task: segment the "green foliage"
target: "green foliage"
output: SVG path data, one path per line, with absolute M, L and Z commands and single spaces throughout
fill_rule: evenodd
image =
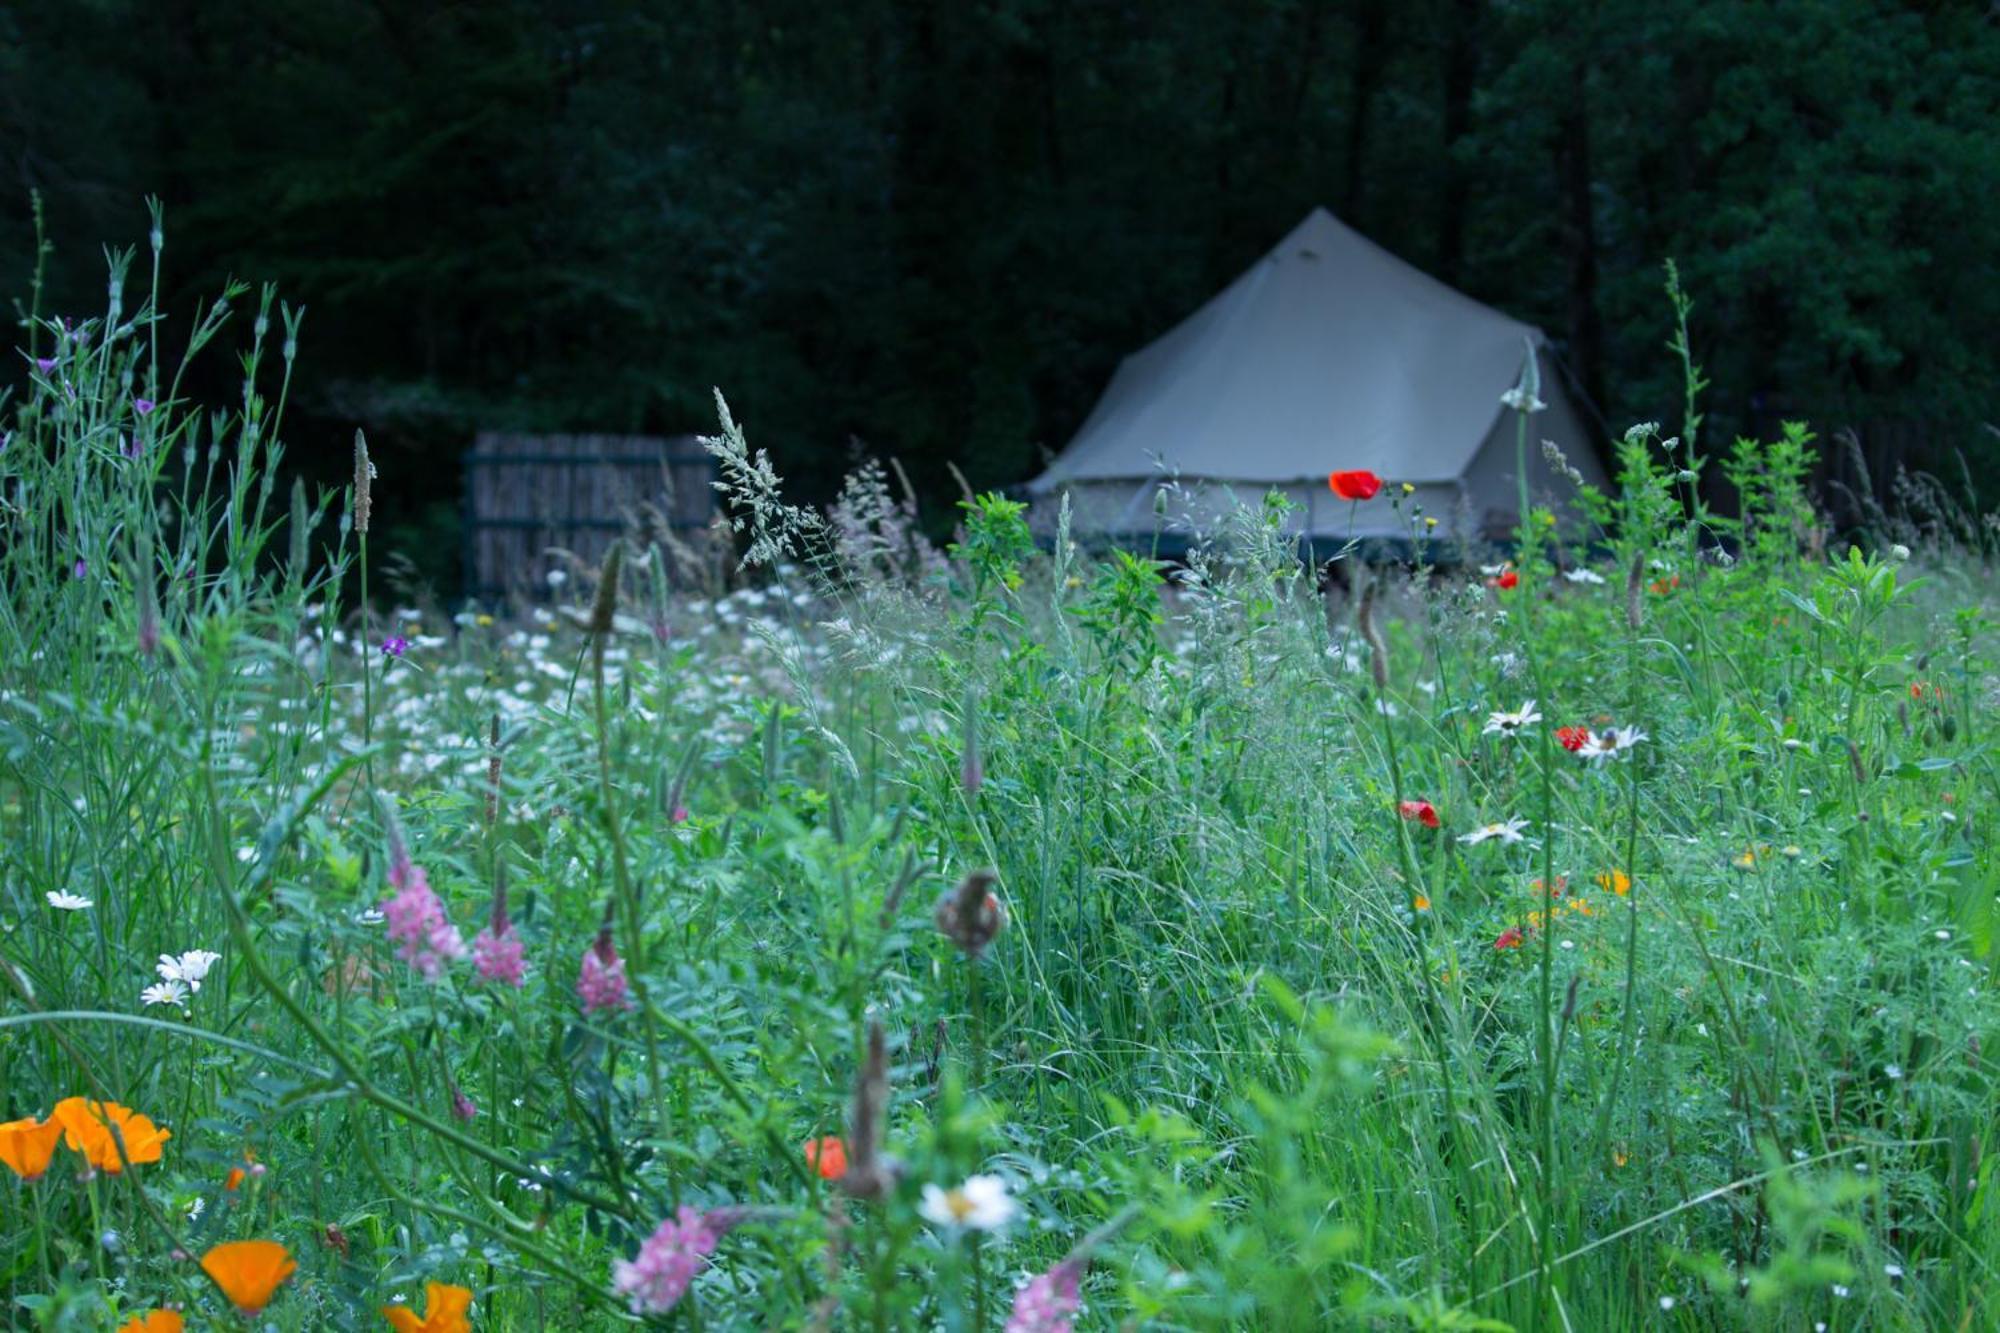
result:
M 164 304 L 179 313 L 252 270 L 312 308 L 321 368 L 294 410 L 294 462 L 331 484 L 358 420 L 399 478 L 384 499 L 386 531 L 436 580 L 450 577 L 448 464 L 477 429 L 705 430 L 711 385 L 726 385 L 798 486 L 829 498 L 856 438 L 902 459 L 942 519 L 958 467 L 978 489 L 1018 482 L 1079 425 L 1120 360 L 1208 297 L 1316 203 L 1338 212 L 1400 257 L 1547 331 L 1608 421 L 1675 420 L 1682 414 L 1684 368 L 1659 356 L 1658 265 L 1673 255 L 1708 375 L 1727 388 L 1705 406 L 1704 441 L 1771 433 L 1779 416 L 1812 417 L 1827 436 L 1860 427 L 1878 465 L 1901 461 L 1959 481 L 1952 448 L 1965 449 L 1981 490 L 1995 494 L 1991 330 L 2000 326 L 2000 32 L 1979 5 L 1727 0 L 1220 6 L 1171 0 L 1138 10 L 1005 0 L 984 6 L 792 5 L 747 10 L 726 0 L 387 7 L 366 0 L 211 0 L 164 10 L 147 0 L 12 6 L 0 15 L 0 269 L 12 290 L 34 268 L 33 187 L 62 245 L 43 309 L 79 309 L 101 290 L 99 248 L 143 225 L 136 201 L 157 192 L 176 217 L 182 278 Z M 1931 423 L 1925 458 L 1885 459 L 1871 425 L 1883 419 Z
M 1015 501 L 974 499 L 948 562 L 894 528 L 905 512 L 876 496 L 826 520 L 792 505 L 731 420 L 745 530 L 778 581 L 696 600 L 664 593 L 657 558 L 628 549 L 622 578 L 517 622 L 345 604 L 353 498 L 275 491 L 290 360 L 259 351 L 291 328 L 267 291 L 203 304 L 202 343 L 239 353 L 246 383 L 215 411 L 187 387 L 201 371 L 160 353 L 156 283 L 88 323 L 31 327 L 48 368 L 4 408 L 0 564 L 0 1122 L 45 1115 L 67 1095 L 117 1100 L 171 1129 L 159 1160 L 85 1174 L 70 1148 L 38 1182 L 0 1175 L 0 1285 L 15 1322 L 85 1328 L 174 1301 L 204 1324 L 236 1318 L 181 1253 L 254 1236 L 284 1243 L 300 1266 L 261 1319 L 283 1332 L 360 1324 L 431 1279 L 472 1288 L 480 1328 L 625 1326 L 611 1274 L 682 1206 L 734 1223 L 665 1320 L 704 1327 L 999 1327 L 1031 1274 L 1075 1274 L 1086 1328 L 1692 1328 L 1977 1326 L 2000 1249 L 1991 1164 L 2000 1030 L 1992 580 L 1954 544 L 1821 553 L 1799 487 L 1813 442 L 1803 426 L 1730 457 L 1748 501 L 1740 530 L 1690 504 L 1656 429 L 1629 434 L 1618 489 L 1598 501 L 1616 563 L 1527 561 L 1507 588 L 1462 574 L 1375 569 L 1367 616 L 1300 562 L 1281 501 L 1230 514 L 1169 580 L 1152 560 L 1035 549 Z M 503 912 L 524 951 L 521 987 L 447 955 Z M 987 1232 L 938 1220 L 971 1176 L 997 1177 L 1021 1214 Z M 219 952 L 199 990 L 148 998 L 162 955 Z M 801 1145 L 863 1132 L 848 1181 L 823 1180 Z M 611 949 L 631 1002 L 584 1005 Z M 420 869 L 440 917 L 415 934 L 403 923 Z M 1623 740 L 1595 759 L 1563 748 L 1557 725 Z M 1531 694 L 1541 720 L 1505 725 Z

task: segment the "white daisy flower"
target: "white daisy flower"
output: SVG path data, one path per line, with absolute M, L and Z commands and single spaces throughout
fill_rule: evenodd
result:
M 186 985 L 176 978 L 151 985 L 142 990 L 140 999 L 148 1006 L 163 1005 L 175 1005 L 185 1008 L 188 991 Z
M 1563 576 L 1567 581 L 1574 584 L 1601 585 L 1605 584 L 1606 580 L 1602 575 L 1590 569 L 1582 567 L 1577 567 L 1564 571 Z
M 1534 699 L 1528 699 L 1517 712 L 1496 711 L 1490 714 L 1481 734 L 1495 734 L 1514 735 L 1523 727 L 1541 720 L 1542 716 L 1536 708 Z
M 94 904 L 92 899 L 65 891 L 49 891 L 44 895 L 50 906 L 65 911 L 78 911 L 90 909 Z
M 198 992 L 205 977 L 222 955 L 212 951 L 198 949 L 188 951 L 178 956 L 162 954 L 155 969 L 164 981 L 185 983 L 189 990 Z
M 1581 757 L 1598 763 L 1621 757 L 1638 743 L 1647 739 L 1648 735 L 1635 726 L 1590 732 L 1577 752 Z
M 1457 841 L 1469 845 L 1475 845 L 1497 838 L 1507 845 L 1524 841 L 1522 830 L 1528 826 L 1527 820 L 1511 818 L 1503 822 L 1487 824 L 1459 837 Z
M 958 1188 L 947 1190 L 933 1184 L 924 1185 L 919 1211 L 928 1220 L 940 1226 L 986 1231 L 998 1230 L 1018 1214 L 1018 1206 L 1010 1196 L 1004 1179 L 994 1175 L 973 1175 Z

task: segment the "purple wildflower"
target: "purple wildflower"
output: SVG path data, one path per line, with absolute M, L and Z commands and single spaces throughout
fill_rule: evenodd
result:
M 478 1114 L 477 1107 L 463 1091 L 454 1085 L 451 1089 L 451 1108 L 453 1116 L 460 1121 L 471 1122 Z
M 708 1261 L 721 1237 L 721 1232 L 704 1213 L 684 1204 L 674 1219 L 663 1220 L 631 1260 L 617 1260 L 613 1266 L 613 1291 L 627 1300 L 634 1314 L 659 1314 L 672 1310 Z
M 404 636 L 392 634 L 386 637 L 381 644 L 381 651 L 385 657 L 393 659 L 402 658 L 409 648 L 409 642 Z
M 57 365 L 57 361 L 53 358 L 37 358 L 35 363 L 39 372 L 45 376 L 51 374 Z
M 451 924 L 438 897 L 428 884 L 426 873 L 403 854 L 393 856 L 388 879 L 398 892 L 381 906 L 388 923 L 389 938 L 399 943 L 398 956 L 415 968 L 428 981 L 435 982 L 442 974 L 447 963 L 464 956 L 467 949 L 456 927 Z
M 479 932 L 473 942 L 472 948 L 477 974 L 482 979 L 519 988 L 524 985 L 525 969 L 525 946 L 510 922 L 496 928 L 491 926 Z
M 153 400 L 141 397 L 135 399 L 133 405 L 136 413 L 142 417 L 151 413 L 155 405 Z
M 121 436 L 120 451 L 124 458 L 136 460 L 144 454 L 144 445 L 136 436 L 128 437 Z
M 604 1008 L 624 1009 L 632 1006 L 628 995 L 624 961 L 618 957 L 607 922 L 584 955 L 576 987 L 585 1015 Z
M 88 570 L 87 560 L 79 556 L 73 564 L 72 573 L 74 579 L 81 580 L 87 576 Z
M 1066 1260 L 1032 1279 L 1018 1291 L 1004 1333 L 1072 1333 L 1072 1319 L 1080 1310 L 1079 1278 L 1081 1266 L 1072 1260 Z

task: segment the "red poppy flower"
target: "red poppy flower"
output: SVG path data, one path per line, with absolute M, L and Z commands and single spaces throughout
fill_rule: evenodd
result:
M 1496 938 L 1494 945 L 1495 950 L 1502 950 L 1521 947 L 1525 941 L 1521 931 L 1514 927 L 1509 927 Z
M 804 1153 L 807 1162 L 824 1180 L 837 1181 L 846 1176 L 849 1166 L 849 1161 L 845 1143 L 841 1138 L 834 1136 L 825 1136 L 805 1142 Z
M 1435 829 L 1441 826 L 1440 818 L 1433 804 L 1426 800 L 1406 800 L 1399 803 L 1399 814 L 1406 820 L 1415 820 L 1430 828 Z
M 1383 479 L 1371 471 L 1363 470 L 1336 471 L 1329 474 L 1329 488 L 1339 498 L 1351 501 L 1360 501 L 1374 498 L 1380 491 L 1383 485 Z
M 1519 576 L 1515 570 L 1507 569 L 1497 576 L 1486 578 L 1487 586 L 1503 590 L 1511 589 L 1517 587 L 1519 583 Z
M 1580 726 L 1565 726 L 1557 729 L 1556 738 L 1564 749 L 1573 753 L 1579 751 L 1589 742 L 1591 734 L 1588 728 Z

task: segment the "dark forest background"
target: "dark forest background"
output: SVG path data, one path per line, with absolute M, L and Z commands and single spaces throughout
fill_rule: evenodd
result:
M 1078 426 L 1119 358 L 1165 330 L 1321 203 L 1412 263 L 1549 332 L 1608 424 L 1679 417 L 1660 264 L 1672 255 L 1697 302 L 1693 339 L 1712 376 L 1710 446 L 1792 414 L 1894 443 L 1914 464 L 1995 477 L 2000 399 L 2000 8 L 1988 3 L 1488 0 L 1161 0 L 856 0 L 852 3 L 601 0 L 48 0 L 0 4 L 0 271 L 9 294 L 25 293 L 33 260 L 29 192 L 42 192 L 53 239 L 51 306 L 89 313 L 103 301 L 103 245 L 144 244 L 147 193 L 166 205 L 170 305 L 185 318 L 230 275 L 271 281 L 308 309 L 288 444 L 308 474 L 339 478 L 353 425 L 365 424 L 384 464 L 395 533 L 449 581 L 460 452 L 478 427 L 673 432 L 710 429 L 715 384 L 792 483 L 823 495 L 859 448 L 897 456 L 941 512 L 955 462 L 976 487 L 1022 481 Z

